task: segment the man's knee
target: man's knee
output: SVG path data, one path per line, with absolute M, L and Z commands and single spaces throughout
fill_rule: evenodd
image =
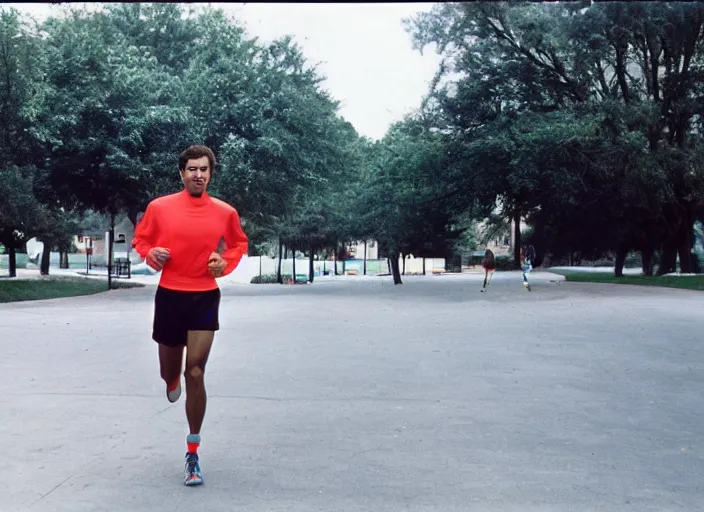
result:
M 190 381 L 194 383 L 201 383 L 204 379 L 204 369 L 203 365 L 189 365 L 186 369 L 185 374 L 185 378 Z

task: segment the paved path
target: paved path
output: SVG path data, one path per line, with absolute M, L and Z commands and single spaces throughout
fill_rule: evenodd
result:
M 479 294 L 479 275 L 410 277 L 395 288 L 388 278 L 343 278 L 317 282 L 311 286 L 224 285 L 221 327 L 208 369 L 209 406 L 204 426 L 201 453 L 206 484 L 200 489 L 181 486 L 186 427 L 182 403 L 168 404 L 158 375 L 155 347 L 149 336 L 153 287 L 112 292 L 89 297 L 0 305 L 0 430 L 6 462 L 0 466 L 0 511 L 6 512 L 351 511 L 638 511 L 700 510 L 704 501 L 704 345 L 702 341 L 702 293 L 687 291 L 550 282 L 550 274 L 534 274 L 534 292 L 523 290 L 518 273 L 498 273 L 488 294 Z

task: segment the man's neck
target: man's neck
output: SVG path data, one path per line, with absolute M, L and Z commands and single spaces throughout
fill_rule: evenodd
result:
M 190 197 L 197 199 L 199 199 L 206 195 L 206 191 L 204 189 L 202 192 L 198 193 L 194 193 L 188 190 L 189 189 L 184 189 L 184 192 Z

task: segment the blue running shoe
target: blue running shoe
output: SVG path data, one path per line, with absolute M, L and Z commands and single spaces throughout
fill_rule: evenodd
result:
M 189 486 L 202 485 L 203 481 L 201 470 L 200 468 L 198 455 L 194 453 L 187 453 L 185 457 L 185 474 L 184 485 Z

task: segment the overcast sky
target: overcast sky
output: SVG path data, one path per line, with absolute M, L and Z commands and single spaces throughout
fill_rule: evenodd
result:
M 211 3 L 212 6 L 221 8 L 243 22 L 249 34 L 268 41 L 286 34 L 292 35 L 301 47 L 306 58 L 312 63 L 321 62 L 318 71 L 328 78 L 322 85 L 341 103 L 340 114 L 353 124 L 360 134 L 376 139 L 381 138 L 391 123 L 402 118 L 404 114 L 418 107 L 440 62 L 440 58 L 429 47 L 422 55 L 412 48 L 410 35 L 405 32 L 401 23 L 403 18 L 432 8 L 430 3 L 305 4 L 251 3 Z M 21 11 L 31 13 L 41 19 L 50 14 L 60 12 L 60 4 L 10 4 Z

